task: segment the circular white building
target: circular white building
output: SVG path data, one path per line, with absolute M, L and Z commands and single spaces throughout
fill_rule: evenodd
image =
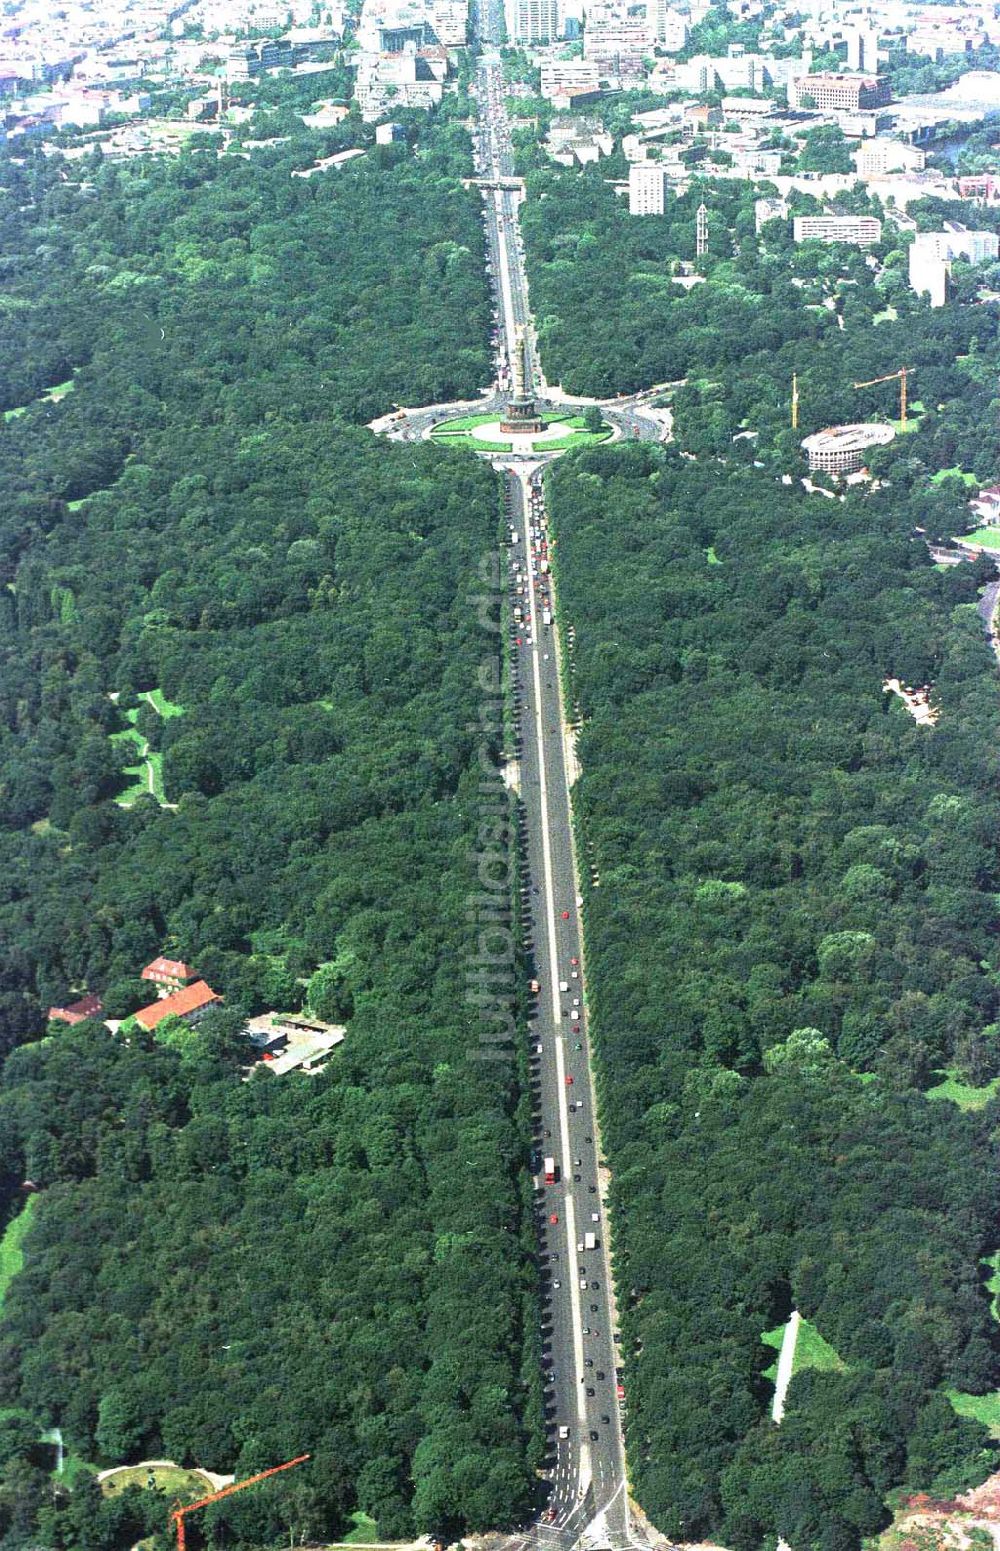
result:
M 889 424 L 870 422 L 848 424 L 826 428 L 805 438 L 801 444 L 807 455 L 810 470 L 841 474 L 852 473 L 863 467 L 872 448 L 889 444 L 894 439 L 895 431 Z

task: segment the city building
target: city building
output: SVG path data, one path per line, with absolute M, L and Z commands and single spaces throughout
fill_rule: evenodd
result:
M 665 208 L 667 179 L 665 170 L 658 162 L 633 163 L 629 169 L 629 214 L 634 215 L 663 215 Z
M 721 107 L 722 115 L 725 120 L 750 120 L 754 123 L 760 123 L 763 119 L 773 116 L 775 112 L 775 103 L 769 99 L 735 95 L 723 97 Z
M 820 111 L 840 110 L 850 112 L 875 109 L 887 105 L 890 99 L 889 83 L 869 75 L 854 75 L 826 72 L 795 76 L 788 82 L 789 105 L 794 108 L 814 108 Z
M 860 71 L 873 75 L 877 73 L 878 65 L 878 35 L 873 29 L 860 27 L 848 29 L 846 33 L 847 49 L 847 66 L 850 71 Z
M 551 158 L 565 166 L 594 164 L 603 156 L 610 155 L 614 147 L 614 138 L 599 124 L 589 123 L 584 119 L 571 117 L 555 121 L 552 125 L 546 141 L 546 149 Z
M 688 19 L 682 12 L 667 4 L 665 0 L 656 0 L 654 17 L 657 43 L 662 50 L 669 54 L 681 51 L 686 45 L 689 33 Z
M 1000 178 L 990 174 L 964 176 L 957 180 L 959 197 L 987 204 L 996 202 L 1000 197 Z
M 825 214 L 821 216 L 797 216 L 793 218 L 793 238 L 796 243 L 812 240 L 828 243 L 842 243 L 864 247 L 879 243 L 881 239 L 882 222 L 877 218 L 864 216 Z
M 783 198 L 765 197 L 756 200 L 754 205 L 755 217 L 755 231 L 758 236 L 763 226 L 771 220 L 786 220 L 790 209 L 787 203 Z
M 863 468 L 872 449 L 890 443 L 896 434 L 891 426 L 871 422 L 841 425 L 827 428 L 805 438 L 801 444 L 807 455 L 810 470 L 838 474 L 854 473 Z
M 510 42 L 519 45 L 531 45 L 555 40 L 558 35 L 558 0 L 505 0 L 504 8 L 507 31 Z
M 550 101 L 557 107 L 569 107 L 576 96 L 597 92 L 600 86 L 600 72 L 597 63 L 578 59 L 546 61 L 542 63 L 540 73 L 541 77 L 540 90 L 542 97 Z
M 923 170 L 926 162 L 926 154 L 917 147 L 886 137 L 876 136 L 864 143 L 854 154 L 856 167 L 859 177 L 865 178 L 900 171 L 910 172 Z
M 652 54 L 655 44 L 653 29 L 644 21 L 627 21 L 587 25 L 584 32 L 584 57 L 586 61 L 596 62 L 617 73 L 642 68 L 645 57 Z
M 955 222 L 946 222 L 942 232 L 916 233 L 908 253 L 908 276 L 911 289 L 918 295 L 926 294 L 932 307 L 941 307 L 946 303 L 953 259 L 961 257 L 974 264 L 997 258 L 1000 253 L 1000 237 L 991 232 L 971 230 Z

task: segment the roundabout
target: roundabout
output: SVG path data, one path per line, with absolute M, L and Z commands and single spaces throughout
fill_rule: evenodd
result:
M 519 453 L 532 454 L 564 451 L 571 447 L 592 446 L 609 440 L 620 433 L 603 419 L 598 430 L 588 429 L 584 416 L 567 409 L 560 412 L 541 412 L 539 417 L 544 423 L 542 429 L 513 430 L 505 424 L 496 410 L 442 420 L 424 432 L 427 438 L 440 444 L 456 446 L 487 455 L 502 453 Z

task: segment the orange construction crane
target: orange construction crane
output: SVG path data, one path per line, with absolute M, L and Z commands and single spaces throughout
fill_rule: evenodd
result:
M 907 379 L 916 369 L 903 367 L 893 373 L 863 382 L 855 382 L 852 387 L 859 389 L 898 379 L 900 383 L 900 423 L 901 429 L 905 429 L 907 422 Z
M 276 1474 L 286 1471 L 308 1460 L 311 1455 L 305 1454 L 280 1465 L 266 1470 L 244 1480 L 233 1483 L 213 1493 L 190 1504 L 175 1509 L 171 1512 L 170 1521 L 176 1524 L 177 1544 L 177 1551 L 186 1551 L 185 1522 L 186 1516 L 204 1507 L 238 1492 Z

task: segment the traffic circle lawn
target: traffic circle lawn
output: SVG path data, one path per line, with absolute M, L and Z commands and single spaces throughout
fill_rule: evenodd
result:
M 462 416 L 443 421 L 433 427 L 430 433 L 431 439 L 445 445 L 460 446 L 476 452 L 489 454 L 515 451 L 536 452 L 564 451 L 572 447 L 594 445 L 608 440 L 613 434 L 613 428 L 604 421 L 599 431 L 587 431 L 583 416 L 569 412 L 543 413 L 540 417 L 546 424 L 542 432 L 513 433 L 502 428 L 501 418 L 496 411 Z

